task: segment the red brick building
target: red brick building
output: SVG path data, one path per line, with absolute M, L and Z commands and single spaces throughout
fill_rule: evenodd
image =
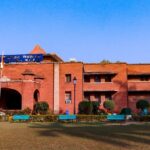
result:
M 78 109 L 78 104 L 83 100 L 99 101 L 101 105 L 100 107 L 103 108 L 103 103 L 106 99 L 110 99 L 116 102 L 115 111 L 119 112 L 123 107 L 130 107 L 133 111 L 137 112 L 136 105 L 137 99 L 147 99 L 150 103 L 150 64 L 135 64 L 117 63 L 103 64 L 97 63 L 69 62 L 65 62 L 59 57 L 55 54 L 48 54 L 38 45 L 29 53 L 34 54 L 43 54 L 43 62 L 27 62 L 5 63 L 3 70 L 3 74 L 0 80 L 1 85 L 0 108 L 3 109 L 23 109 L 29 106 L 32 110 L 34 104 L 38 101 L 47 101 L 51 109 L 56 113 L 62 113 L 69 109 L 70 114 L 74 112 L 74 105 L 77 113 Z M 77 80 L 76 85 L 74 88 L 73 79 L 75 76 Z

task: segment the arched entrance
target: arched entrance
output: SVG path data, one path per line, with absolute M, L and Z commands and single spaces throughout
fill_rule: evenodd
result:
M 12 110 L 20 110 L 22 105 L 22 98 L 21 94 L 17 91 L 13 89 L 6 88 L 2 88 L 1 90 L 0 103 L 0 107 L 1 109 Z
M 39 91 L 36 89 L 34 92 L 33 96 L 34 98 L 34 103 L 37 103 L 39 99 Z

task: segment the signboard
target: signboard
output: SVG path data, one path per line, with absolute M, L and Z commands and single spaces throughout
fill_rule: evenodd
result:
M 43 54 L 22 54 L 20 55 L 4 55 L 4 62 L 7 63 L 13 63 L 28 62 L 41 62 L 43 59 Z M 0 63 L 1 61 L 1 57 L 3 56 L 0 56 Z

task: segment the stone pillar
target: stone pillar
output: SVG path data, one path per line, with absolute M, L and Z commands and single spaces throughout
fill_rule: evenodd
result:
M 100 107 L 103 108 L 103 104 L 105 100 L 105 95 L 103 93 L 101 96 L 101 102 Z
M 59 113 L 59 63 L 55 63 L 54 66 L 54 113 L 57 114 Z

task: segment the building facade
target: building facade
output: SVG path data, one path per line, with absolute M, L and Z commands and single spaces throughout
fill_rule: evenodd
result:
M 28 107 L 32 109 L 35 103 L 39 101 L 44 101 L 48 102 L 50 109 L 56 113 L 63 113 L 68 109 L 70 113 L 74 113 L 74 108 L 78 113 L 78 103 L 84 100 L 95 101 L 100 101 L 100 107 L 103 108 L 103 102 L 107 99 L 115 101 L 115 112 L 120 112 L 121 109 L 125 107 L 129 107 L 135 112 L 137 112 L 136 106 L 136 102 L 140 99 L 147 99 L 150 103 L 150 64 L 138 64 L 116 63 L 105 64 L 97 63 L 86 63 L 73 61 L 65 62 L 59 57 L 55 54 L 47 54 L 41 47 L 37 45 L 29 54 L 42 54 L 43 60 L 39 62 L 21 62 L 5 63 L 3 68 L 1 68 L 2 74 L 0 81 L 0 108 L 5 110 L 24 109 Z M 73 83 L 74 76 L 76 79 L 76 84 Z

